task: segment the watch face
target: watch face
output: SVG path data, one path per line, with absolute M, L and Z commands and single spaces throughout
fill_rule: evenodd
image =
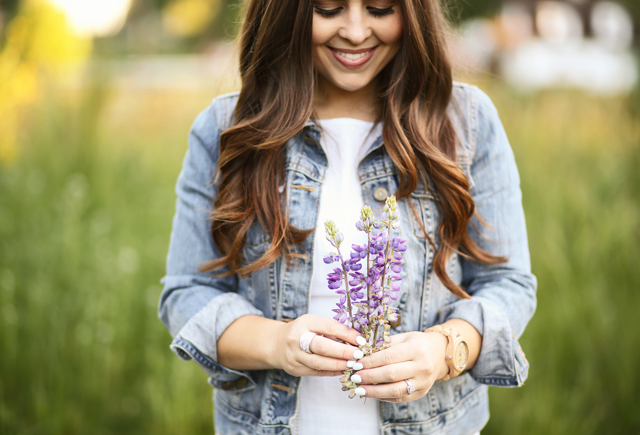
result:
M 454 354 L 454 362 L 456 367 L 459 371 L 463 371 L 468 361 L 469 357 L 468 345 L 465 341 L 461 341 L 456 347 Z

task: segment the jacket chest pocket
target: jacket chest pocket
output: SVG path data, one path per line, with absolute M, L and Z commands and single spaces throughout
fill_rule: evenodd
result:
M 426 242 L 428 251 L 433 249 L 425 236 L 424 230 L 426 230 L 437 251 L 441 243 L 439 232 L 439 228 L 442 221 L 442 215 L 439 200 L 432 194 L 428 192 L 413 192 L 411 197 L 417 213 L 417 217 L 412 213 L 411 219 L 415 237 Z M 447 261 L 447 271 L 450 277 L 457 283 L 460 281 L 460 259 L 457 253 L 453 252 Z M 432 263 L 435 251 L 428 258 Z
M 242 252 L 243 260 L 243 264 L 249 264 L 255 261 L 265 253 L 270 241 L 269 238 L 256 218 L 246 233 L 245 241 Z
M 428 236 L 434 244 L 438 247 L 440 242 L 437 236 L 438 229 L 441 221 L 441 214 L 438 201 L 432 193 L 423 191 L 414 191 L 411 195 L 411 200 L 414 206 L 416 213 L 411 213 L 411 221 L 415 237 L 428 243 L 425 231 L 426 230 Z
M 256 218 L 255 219 L 247 231 L 245 238 L 244 246 L 242 250 L 242 258 L 246 264 L 256 260 L 253 256 L 256 255 L 260 255 L 263 247 L 268 246 L 266 242 L 270 242 L 269 238 Z M 246 253 L 247 257 L 244 257 Z M 265 247 L 264 251 L 266 251 Z

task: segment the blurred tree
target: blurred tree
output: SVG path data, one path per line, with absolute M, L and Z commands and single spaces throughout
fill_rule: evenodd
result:
M 206 28 L 210 26 L 214 18 L 218 15 L 221 5 L 221 0 L 171 0 L 162 10 L 162 20 L 165 31 L 174 36 L 181 37 L 193 37 L 205 33 Z
M 247 0 L 133 0 L 125 30 L 118 37 L 98 42 L 97 51 L 104 53 L 137 53 L 180 52 L 197 50 L 205 46 L 212 40 L 234 38 L 237 33 L 242 7 Z M 490 17 L 498 11 L 501 5 L 511 0 L 443 0 L 453 22 L 457 24 L 466 19 L 476 16 Z M 5 39 L 7 24 L 16 14 L 20 6 L 25 0 L 0 0 L 0 47 Z M 640 39 L 639 19 L 640 15 L 640 0 L 613 0 L 621 3 L 630 11 L 636 24 L 636 42 Z
M 502 0 L 444 0 L 445 7 L 448 8 L 450 17 L 453 22 L 457 24 L 466 19 L 476 16 L 490 16 L 496 13 L 501 5 L 506 2 Z
M 0 44 L 4 41 L 6 25 L 15 15 L 18 9 L 19 4 L 21 0 L 0 0 Z
M 15 14 L 18 9 L 19 4 L 21 0 L 3 0 L 1 1 L 0 2 L 0 10 L 7 14 L 11 17 Z
M 126 23 L 122 31 L 114 37 L 96 39 L 96 52 L 100 55 L 181 53 L 205 50 L 212 41 L 223 39 L 233 39 L 237 33 L 238 23 L 242 8 L 242 0 L 133 0 Z
M 214 21 L 207 31 L 208 36 L 220 38 L 221 37 L 229 39 L 235 37 L 239 29 L 239 25 L 244 2 L 243 0 L 221 0 L 222 6 Z
M 640 0 L 619 0 L 624 5 L 625 5 L 630 12 L 634 22 L 635 38 L 634 38 L 636 46 L 640 45 Z
M 157 11 L 161 10 L 171 0 L 134 0 L 129 14 L 129 18 L 134 20 L 139 18 L 145 15 L 154 10 Z
M 37 102 L 42 93 L 42 84 L 66 78 L 87 60 L 92 48 L 91 40 L 79 37 L 72 31 L 64 14 L 44 0 L 22 0 L 12 19 L 5 28 L 5 41 L 0 50 L 0 113 L 0 163 L 8 163 L 15 159 L 18 153 L 17 137 L 21 111 Z

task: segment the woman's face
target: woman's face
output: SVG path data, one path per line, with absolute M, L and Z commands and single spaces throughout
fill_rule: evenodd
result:
M 400 48 L 403 31 L 403 19 L 401 9 L 397 1 L 389 0 L 314 0 L 314 8 L 312 32 L 313 60 L 321 82 L 325 81 L 344 91 L 356 91 L 364 88 L 371 83 L 396 54 Z

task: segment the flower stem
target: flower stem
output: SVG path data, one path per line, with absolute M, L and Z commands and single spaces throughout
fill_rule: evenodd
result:
M 376 326 L 374 331 L 373 342 L 373 348 L 377 348 L 377 337 L 379 326 L 376 320 Z
M 369 285 L 368 281 L 370 269 L 370 251 L 369 253 L 371 239 L 371 235 L 370 231 L 367 231 L 368 240 L 367 243 L 367 257 L 366 262 L 367 266 L 366 275 L 365 281 L 367 285 L 367 319 L 369 325 L 371 321 L 371 285 Z M 375 341 L 374 344 L 375 347 Z

